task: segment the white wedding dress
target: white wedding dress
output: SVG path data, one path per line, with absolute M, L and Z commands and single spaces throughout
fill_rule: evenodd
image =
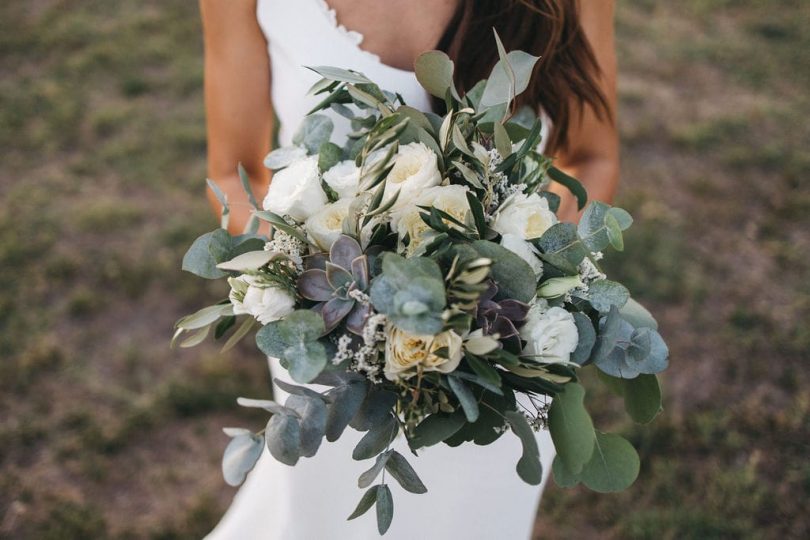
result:
M 385 537 L 390 540 L 488 540 L 492 539 L 523 540 L 530 538 L 540 496 L 551 469 L 555 450 L 547 431 L 537 434 L 545 480 L 540 486 L 525 485 L 514 469 L 522 451 L 518 438 L 508 431 L 492 445 L 480 446 L 468 443 L 454 449 L 442 444 L 422 450 L 417 459 L 409 451 L 401 434 L 392 446 L 406 456 L 429 490 L 422 496 L 405 492 L 393 479 L 388 483 L 394 498 L 394 520 Z M 315 457 L 301 459 L 294 468 L 275 461 L 266 450 L 217 527 L 206 537 L 211 540 L 361 540 L 378 538 L 374 508 L 354 521 L 346 521 L 365 491 L 357 487 L 357 477 L 375 461 L 352 461 L 351 453 L 362 434 L 348 427 L 341 438 L 332 444 L 324 441 Z M 302 66 L 333 66 L 360 71 L 384 88 L 399 92 L 409 105 L 428 111 L 430 100 L 411 72 L 384 65 L 377 56 L 361 49 L 362 36 L 338 25 L 334 13 L 323 0 L 258 0 L 257 17 L 269 44 L 269 57 L 272 69 L 272 99 L 280 124 L 280 144 L 289 144 L 295 129 L 319 98 L 304 95 L 319 76 Z M 349 128 L 343 118 L 333 114 L 336 126 L 334 140 L 338 140 Z M 274 359 L 269 360 L 273 376 L 289 381 L 287 374 Z M 275 387 L 275 399 L 283 404 L 287 394 Z

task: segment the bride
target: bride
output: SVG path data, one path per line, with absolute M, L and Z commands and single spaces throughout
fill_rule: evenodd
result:
M 251 212 L 236 172 L 238 162 L 245 166 L 258 197 L 266 193 L 271 174 L 262 165 L 275 131 L 279 145 L 289 144 L 293 131 L 317 100 L 304 94 L 319 76 L 303 67 L 328 65 L 360 71 L 384 88 L 399 92 L 410 106 L 425 110 L 442 108 L 421 89 L 411 68 L 420 52 L 441 48 L 455 61 L 456 85 L 462 91 L 488 75 L 498 57 L 491 31 L 495 27 L 508 50 L 520 49 L 542 57 L 532 81 L 517 103 L 534 107 L 547 119 L 542 149 L 556 158 L 556 165 L 582 181 L 592 199 L 611 201 L 618 182 L 618 144 L 615 123 L 615 57 L 613 41 L 613 0 L 497 0 L 200 0 L 205 36 L 205 87 L 209 148 L 209 175 L 230 197 L 232 233 L 242 232 Z M 513 467 L 522 450 L 517 437 L 503 437 L 485 448 L 469 444 L 453 450 L 442 445 L 425 449 L 413 463 L 429 491 L 427 495 L 395 494 L 397 515 L 386 537 L 393 539 L 524 539 L 530 537 L 541 492 L 550 472 L 554 449 L 547 431 L 538 434 L 545 479 L 540 486 L 529 486 L 519 479 Z M 378 537 L 373 514 L 346 521 L 363 492 L 355 487 L 356 479 L 371 463 L 351 461 L 351 453 L 361 434 L 349 429 L 338 442 L 324 443 L 317 456 L 290 467 L 277 462 L 265 451 L 209 540 L 352 540 Z M 572 221 L 577 219 L 575 200 L 561 189 L 560 219 Z M 350 128 L 335 114 L 336 136 L 344 135 Z M 271 373 L 283 378 L 284 370 L 271 358 Z M 219 213 L 218 200 L 209 192 L 212 205 Z M 274 387 L 276 400 L 283 400 L 284 392 Z M 396 440 L 401 452 L 407 450 L 404 440 Z

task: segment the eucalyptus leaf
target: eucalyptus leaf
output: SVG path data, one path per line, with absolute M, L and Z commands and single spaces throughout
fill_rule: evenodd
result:
M 577 346 L 571 356 L 571 360 L 576 363 L 582 365 L 586 364 L 590 356 L 596 341 L 596 332 L 593 324 L 590 318 L 584 314 L 579 312 L 572 313 L 578 332 L 578 341 Z
M 318 167 L 321 172 L 326 172 L 342 160 L 343 156 L 342 149 L 334 143 L 327 142 L 321 145 L 318 156 Z
M 294 162 L 305 157 L 307 153 L 305 148 L 298 146 L 284 146 L 276 149 L 272 151 L 265 157 L 264 162 L 265 167 L 272 170 L 279 170 L 288 166 Z
M 528 304 L 535 295 L 535 275 L 528 263 L 512 252 L 495 243 L 484 240 L 476 240 L 471 245 L 481 256 L 492 260 L 491 275 L 499 288 L 498 298 L 511 298 Z
M 390 457 L 385 461 L 385 468 L 397 481 L 406 491 L 417 494 L 427 493 L 427 489 L 405 457 L 396 451 L 391 451 Z
M 377 493 L 381 486 L 377 485 L 372 487 L 366 491 L 354 511 L 346 520 L 352 520 L 365 514 L 371 507 L 375 505 L 377 498 Z
M 360 460 L 369 459 L 380 453 L 386 449 L 396 436 L 399 430 L 399 424 L 393 415 L 389 414 L 382 422 L 372 427 L 360 440 L 354 449 L 351 457 L 356 460 Z
M 443 100 L 447 92 L 453 85 L 454 62 L 444 52 L 435 50 L 421 54 L 416 60 L 414 64 L 415 75 L 420 84 L 432 95 Z
M 629 292 L 626 287 L 619 283 L 609 280 L 604 279 L 591 282 L 588 289 L 588 299 L 595 309 L 601 312 L 608 312 L 611 308 L 611 306 L 615 306 L 620 309 L 626 304 L 630 296 Z
M 371 387 L 357 412 L 351 420 L 350 425 L 355 429 L 362 431 L 367 431 L 376 425 L 382 422 L 392 414 L 392 409 L 397 401 L 396 393 L 376 387 Z
M 651 374 L 642 374 L 633 379 L 618 379 L 621 383 L 623 388 L 622 393 L 626 410 L 630 416 L 635 422 L 645 424 L 651 422 L 662 410 L 662 398 L 661 389 L 657 377 Z
M 523 452 L 521 457 L 517 464 L 516 469 L 520 478 L 530 485 L 539 485 L 542 481 L 542 466 L 539 456 L 539 450 L 534 432 L 529 425 L 525 417 L 521 413 L 511 410 L 505 412 L 505 416 L 513 431 L 519 438 L 522 444 Z
M 468 422 L 475 422 L 479 416 L 479 411 L 478 402 L 475 396 L 468 386 L 463 381 L 457 377 L 451 375 L 447 377 L 449 385 L 453 392 L 459 400 Z
M 293 394 L 288 397 L 285 403 L 286 407 L 296 412 L 300 420 L 300 455 L 303 457 L 311 457 L 315 455 L 320 445 L 325 433 L 327 413 L 326 406 L 322 399 L 304 396 L 304 395 Z
M 539 58 L 522 51 L 511 51 L 506 56 L 507 63 L 500 59 L 493 69 L 487 82 L 480 100 L 480 107 L 491 107 L 510 102 L 514 97 L 525 91 L 528 86 L 534 68 Z
M 387 485 L 383 484 L 378 488 L 376 495 L 376 512 L 378 531 L 380 535 L 384 535 L 389 528 L 393 518 L 393 500 L 390 490 Z
M 590 489 L 602 493 L 621 491 L 632 485 L 639 473 L 640 464 L 638 455 L 630 443 L 618 435 L 597 432 L 594 450 L 591 460 L 584 466 L 580 475 L 581 481 Z
M 227 276 L 224 272 L 216 268 L 217 264 L 226 260 L 232 245 L 231 236 L 223 229 L 218 229 L 200 236 L 196 239 L 183 258 L 182 269 L 207 279 L 217 279 Z
M 579 265 L 588 253 L 585 247 L 578 237 L 576 227 L 570 223 L 557 223 L 548 228 L 537 242 L 537 246 L 547 255 L 556 255 L 561 257 L 573 267 Z
M 332 442 L 338 439 L 359 410 L 366 396 L 367 390 L 367 385 L 363 382 L 356 382 L 335 387 L 334 389 L 329 392 L 331 403 L 328 408 L 328 414 L 326 428 L 326 437 L 328 441 Z
M 597 201 L 590 203 L 583 214 L 578 226 L 578 233 L 583 243 L 590 252 L 596 252 L 604 250 L 609 244 L 605 222 L 605 217 L 610 208 L 607 204 Z
M 634 327 L 637 328 L 647 327 L 656 330 L 658 329 L 658 323 L 648 310 L 643 306 L 632 298 L 629 298 L 623 307 L 620 308 L 619 312 L 620 316 Z
M 579 475 L 573 473 L 567 469 L 561 458 L 558 455 L 553 459 L 552 470 L 555 482 L 559 487 L 566 488 L 574 487 L 580 483 Z
M 389 450 L 379 454 L 373 466 L 369 469 L 362 473 L 358 479 L 358 488 L 366 488 L 372 484 L 377 477 L 386 467 L 386 465 L 391 456 L 393 451 Z
M 297 131 L 294 135 L 292 140 L 293 144 L 305 147 L 310 154 L 315 155 L 319 153 L 320 148 L 324 143 L 328 142 L 334 128 L 332 120 L 327 116 L 320 114 L 313 114 L 305 116 Z
M 263 438 L 249 432 L 247 433 L 238 435 L 232 438 L 225 450 L 222 461 L 222 469 L 224 478 L 227 483 L 232 486 L 238 486 L 243 482 L 248 472 L 252 470 L 261 455 L 264 446 L 264 442 Z
M 565 385 L 565 390 L 554 397 L 548 416 L 550 434 L 559 457 L 565 465 L 567 470 L 575 474 L 579 474 L 585 464 L 590 460 L 594 447 L 595 432 L 592 421 L 584 405 L 585 389 L 577 383 L 570 383 Z
M 577 201 L 578 209 L 581 210 L 586 204 L 588 199 L 587 192 L 582 184 L 575 178 L 567 174 L 555 167 L 550 167 L 548 170 L 548 174 L 551 179 L 564 186 L 574 195 Z
M 448 438 L 458 431 L 466 422 L 465 415 L 460 410 L 450 414 L 442 413 L 438 413 L 430 415 L 417 425 L 409 442 L 412 448 L 416 449 L 424 447 L 432 446 L 441 442 Z
M 301 442 L 300 425 L 298 420 L 295 416 L 286 414 L 274 414 L 270 419 L 266 427 L 265 436 L 267 447 L 272 456 L 281 463 L 292 466 L 296 464 L 301 454 Z

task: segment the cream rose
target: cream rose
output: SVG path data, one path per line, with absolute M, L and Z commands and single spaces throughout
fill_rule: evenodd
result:
M 418 370 L 448 373 L 454 371 L 458 366 L 462 357 L 462 337 L 453 331 L 447 331 L 434 336 L 426 336 L 410 334 L 390 325 L 386 329 L 387 338 L 385 348 L 385 366 L 384 371 L 386 378 L 392 381 L 409 378 L 416 374 Z M 434 354 L 438 349 L 447 348 L 447 358 Z
M 349 212 L 349 208 L 354 199 L 346 198 L 348 199 L 341 199 L 325 206 L 319 211 L 308 218 L 305 223 L 305 227 L 309 238 L 312 241 L 322 250 L 328 251 L 342 233 L 342 225 Z
M 392 213 L 391 220 L 392 230 L 397 233 L 401 241 L 407 236 L 409 237 L 408 254 L 412 256 L 418 253 L 428 240 L 434 235 L 432 230 L 422 219 L 420 215 L 425 211 L 418 207 L 434 207 L 445 212 L 462 223 L 469 224 L 471 220 L 470 210 L 466 195 L 468 188 L 458 185 L 432 187 L 424 191 L 409 204 Z M 459 228 L 456 224 L 449 222 L 450 227 Z
M 231 287 L 229 298 L 233 306 L 234 315 L 248 314 L 254 317 L 263 325 L 282 318 L 293 312 L 295 304 L 295 299 L 289 292 L 271 283 L 263 282 L 259 276 L 241 275 L 242 276 L 228 278 L 228 282 Z
M 570 356 L 577 347 L 579 338 L 577 328 L 572 314 L 560 307 L 553 307 L 543 310 L 540 304 L 531 309 L 526 322 L 520 330 L 520 337 L 527 342 L 522 352 L 536 361 L 544 363 L 566 363 L 570 361 Z
M 425 189 L 439 185 L 442 179 L 437 166 L 437 157 L 426 145 L 420 142 L 415 142 L 401 146 L 395 158 L 395 163 L 385 180 L 384 200 L 388 200 L 399 191 L 399 196 L 393 210 L 400 209 L 414 201 Z
M 288 215 L 298 222 L 303 222 L 309 217 L 319 211 L 328 201 L 326 195 L 321 187 L 317 156 L 310 156 L 296 161 L 273 175 L 268 192 L 263 203 L 264 209 L 282 216 Z
M 358 192 L 359 178 L 360 170 L 355 164 L 354 160 L 345 160 L 335 165 L 323 174 L 324 181 L 338 194 L 339 198 L 352 198 L 356 196 Z
M 512 234 L 522 239 L 527 240 L 538 238 L 547 230 L 558 221 L 556 216 L 549 208 L 547 200 L 536 193 L 528 195 L 521 192 L 508 197 L 498 212 L 491 228 L 502 235 Z
M 513 234 L 502 234 L 501 242 L 501 246 L 514 253 L 527 262 L 534 272 L 536 277 L 542 276 L 543 270 L 543 263 L 537 256 L 538 250 L 529 242 Z

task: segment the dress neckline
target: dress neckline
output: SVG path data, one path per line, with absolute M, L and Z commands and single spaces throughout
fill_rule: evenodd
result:
M 333 30 L 343 39 L 351 44 L 353 48 L 368 59 L 391 71 L 405 75 L 415 76 L 415 72 L 411 70 L 399 68 L 384 62 L 378 55 L 362 47 L 362 43 L 365 37 L 362 33 L 355 30 L 349 29 L 338 21 L 336 10 L 330 6 L 327 0 L 315 0 L 319 7 L 322 14 Z

